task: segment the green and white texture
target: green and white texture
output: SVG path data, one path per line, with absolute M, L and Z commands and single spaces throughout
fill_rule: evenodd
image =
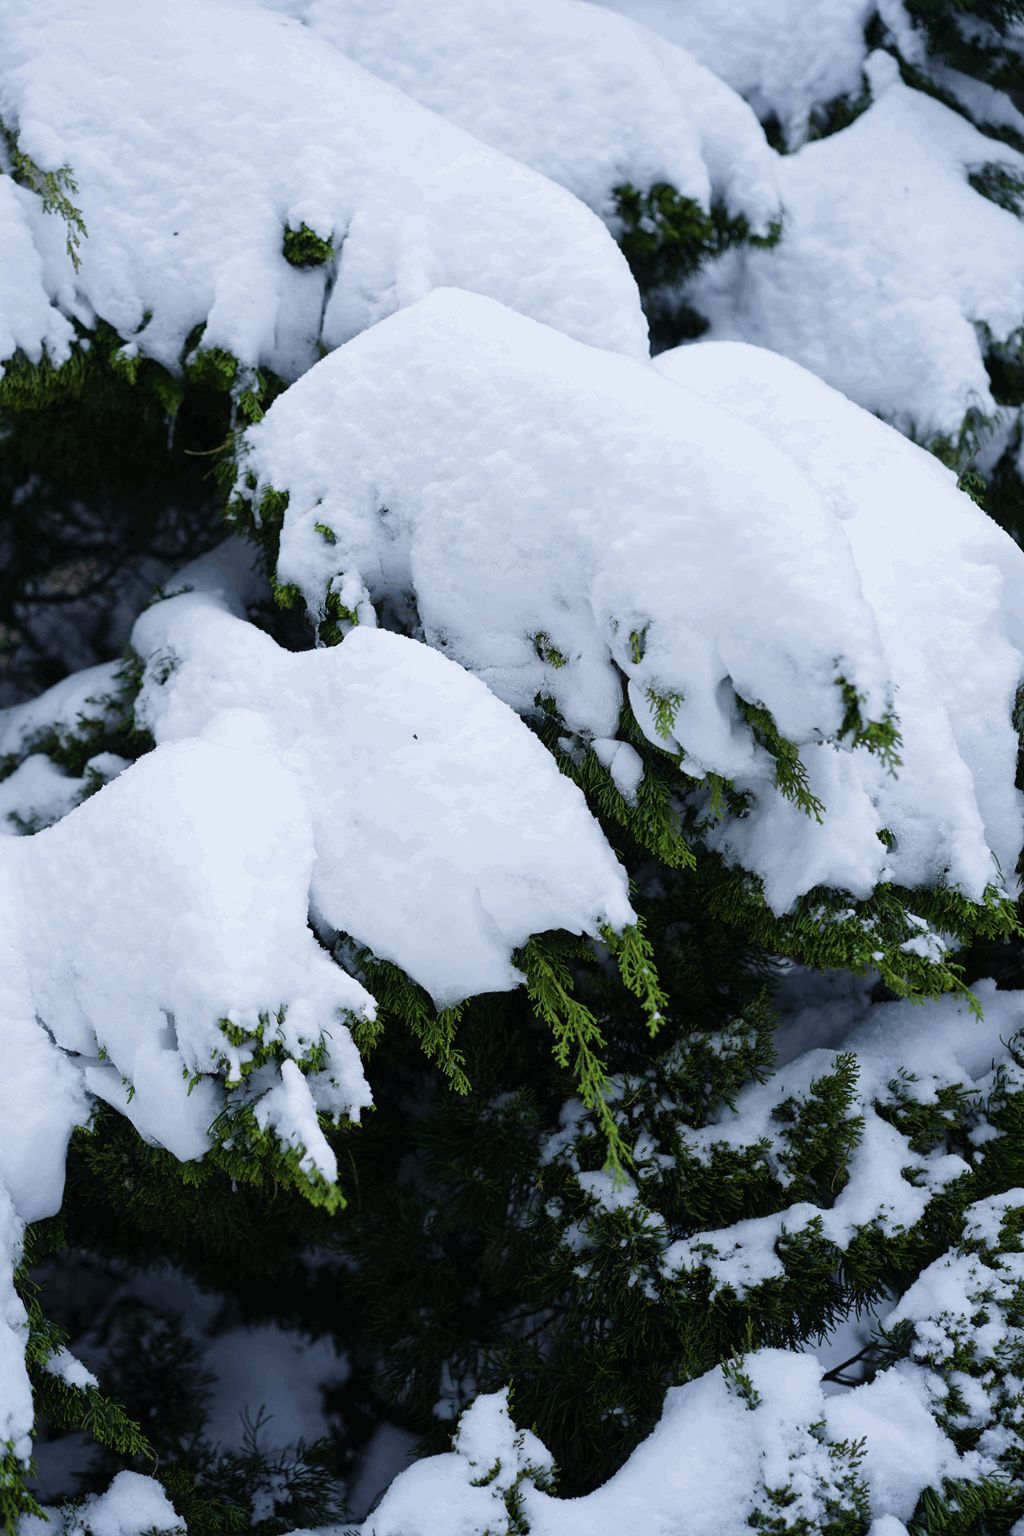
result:
M 130 590 L 161 581 L 119 657 L 66 640 L 68 677 L 0 712 L 0 1520 L 22 1536 L 361 1530 L 363 1536 L 742 1536 L 1010 1536 L 1024 1529 L 1024 1012 L 1018 900 L 1024 555 L 977 501 L 1017 528 L 1024 258 L 1019 6 L 822 0 L 818 5 L 314 0 L 186 0 L 171 11 L 114 0 L 9 0 L 0 20 L 0 480 L 19 519 L 52 501 L 54 455 L 86 449 L 100 467 L 46 524 L 97 538 L 44 594 L 85 614 L 128 523 L 104 517 L 104 475 L 123 500 L 139 443 L 152 460 L 156 530 L 193 525 L 207 554 L 180 569 L 163 534 L 134 549 Z M 215 467 L 202 500 L 179 508 L 189 455 Z M 3 625 L 41 601 L 37 569 Z

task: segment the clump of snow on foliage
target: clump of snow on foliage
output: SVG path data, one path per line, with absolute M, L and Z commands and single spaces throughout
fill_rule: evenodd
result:
M 47 1510 L 43 1516 L 27 1516 L 18 1525 L 20 1536 L 152 1536 L 156 1533 L 173 1532 L 177 1536 L 184 1536 L 186 1525 L 177 1514 L 160 1484 L 155 1478 L 123 1470 L 116 1475 L 105 1493 L 91 1495 L 80 1503 L 72 1503 L 60 1509 Z
M 826 743 L 804 749 L 811 782 L 827 809 L 821 826 L 779 800 L 721 828 L 718 845 L 763 874 L 769 888 L 781 892 L 823 879 L 862 894 L 887 876 L 914 887 L 948 880 L 976 896 L 987 884 L 1011 879 L 1021 841 L 1021 798 L 1014 786 L 1017 743 L 1012 717 L 1024 646 L 1024 629 L 1015 595 L 1024 573 L 1018 548 L 956 486 L 952 472 L 803 369 L 764 349 L 736 343 L 700 343 L 661 355 L 656 366 L 671 379 L 769 437 L 812 481 L 839 523 L 853 555 L 861 590 L 876 619 L 903 739 L 896 776 L 878 771 L 863 752 L 851 759 Z M 896 842 L 888 854 L 874 834 L 883 826 Z M 848 809 L 840 832 L 831 812 L 838 801 Z M 855 824 L 868 835 L 850 836 Z
M 31 1434 L 34 1416 L 31 1389 L 24 1359 L 24 1351 L 28 1326 L 25 1308 L 14 1286 L 14 1269 L 22 1255 L 23 1225 L 2 1182 L 0 1182 L 0 1444 L 22 1463 L 27 1463 L 31 1454 Z
M 399 965 L 444 1007 L 472 994 L 515 987 L 522 979 L 509 957 L 532 934 L 556 927 L 596 935 L 605 921 L 619 930 L 632 920 L 624 871 L 612 855 L 579 790 L 564 778 L 533 734 L 474 677 L 417 641 L 359 626 L 337 647 L 295 654 L 282 650 L 266 635 L 229 610 L 222 583 L 224 564 L 207 563 L 212 590 L 203 591 L 200 571 L 182 576 L 194 589 L 150 608 L 137 622 L 132 643 L 149 664 L 137 712 L 160 743 L 195 737 L 226 712 L 242 710 L 258 719 L 303 787 L 316 853 L 308 891 L 316 919 Z
M 372 76 L 289 17 L 229 0 L 180 0 L 171 29 L 160 12 L 111 0 L 10 0 L 0 17 L 0 120 L 42 173 L 70 167 L 75 186 L 65 189 L 85 226 L 74 267 L 63 220 L 37 197 L 0 186 L 0 237 L 15 257 L 1 279 L 0 361 L 19 345 L 35 359 L 45 342 L 60 360 L 67 352 L 68 316 L 88 325 L 103 319 L 136 351 L 174 368 L 199 327 L 202 349 L 223 349 L 246 366 L 264 365 L 289 379 L 314 362 L 320 341 L 329 348 L 446 281 L 490 294 L 590 342 L 643 356 L 647 330 L 628 267 L 596 217 L 560 188 L 480 142 Z M 307 227 L 325 247 L 326 263 L 306 269 L 289 264 L 283 250 L 285 230 Z
M 776 911 L 819 882 L 867 896 L 880 879 L 913 885 L 943 877 L 976 900 L 1011 876 L 1021 835 L 1011 714 L 1023 647 L 1012 587 L 1024 573 L 1019 551 L 923 452 L 779 360 L 752 354 L 750 386 L 743 383 L 747 354 L 732 352 L 738 398 L 757 394 L 775 363 L 778 426 L 768 406 L 755 423 L 642 365 L 579 344 L 476 295 L 443 290 L 357 339 L 297 382 L 248 436 L 245 470 L 256 479 L 255 508 L 268 485 L 288 493 L 277 574 L 300 587 L 314 615 L 335 601 L 363 624 L 413 622 L 426 641 L 473 671 L 522 714 L 548 697 L 571 730 L 606 741 L 617 734 L 624 677 L 634 715 L 652 742 L 681 750 L 683 775 L 721 774 L 759 802 L 746 827 L 721 829 L 720 846 L 761 875 Z M 744 705 L 766 707 L 783 736 L 802 746 L 810 789 L 825 806 L 821 825 L 776 789 L 775 764 L 743 716 Z M 903 736 L 900 771 L 841 736 L 846 702 L 840 681 L 856 696 L 863 721 L 879 721 L 894 707 Z M 828 448 L 801 450 L 799 421 L 809 408 L 825 415 Z M 886 525 L 896 504 L 916 504 L 906 531 Z M 895 578 L 885 568 L 893 544 L 900 555 Z
M 61 362 L 67 357 L 74 332 L 71 321 L 52 306 L 44 282 L 42 257 L 33 239 L 32 221 L 37 211 L 38 199 L 30 192 L 16 185 L 9 177 L 0 176 L 0 362 L 20 349 L 33 363 L 39 363 L 44 351 L 52 358 Z
M 1019 330 L 1024 312 L 1024 225 L 1017 216 L 972 189 L 967 174 L 995 161 L 1019 178 L 1024 170 L 1024 155 L 985 136 L 955 111 L 900 82 L 896 60 L 880 51 L 867 60 L 873 103 L 852 125 L 781 160 L 778 169 L 784 211 L 784 237 L 775 249 L 732 251 L 701 276 L 687 299 L 712 321 L 712 336 L 758 343 L 796 359 L 862 405 L 924 440 L 940 433 L 956 438 L 968 411 L 996 412 L 978 330 L 1002 343 Z
M 875 8 L 872 0 L 598 0 L 602 4 L 638 20 L 696 56 L 705 65 L 749 101 L 761 118 L 777 117 L 791 146 L 804 139 L 813 109 L 837 97 L 857 94 L 861 88 L 865 25 Z
M 780 1236 L 804 1232 L 812 1222 L 837 1249 L 845 1251 L 860 1230 L 875 1227 L 896 1238 L 921 1222 L 934 1195 L 969 1171 L 968 1162 L 941 1143 L 926 1152 L 912 1148 L 909 1135 L 892 1122 L 894 1087 L 919 1105 L 937 1105 L 940 1093 L 959 1090 L 978 1099 L 977 1122 L 984 1124 L 980 1106 L 1009 1062 L 1006 1043 L 1024 1028 L 1021 994 L 998 992 L 992 982 L 981 982 L 974 988 L 984 1016 L 978 1019 L 960 997 L 933 998 L 923 1009 L 907 1001 L 866 1007 L 861 1016 L 828 1031 L 820 1005 L 797 1011 L 785 1019 L 778 1038 L 784 1063 L 766 1082 L 748 1084 L 712 1124 L 700 1129 L 680 1128 L 684 1149 L 706 1164 L 720 1147 L 751 1147 L 769 1143 L 777 1132 L 779 1105 L 806 1100 L 813 1084 L 835 1069 L 837 1052 L 853 1053 L 856 1061 L 856 1090 L 847 1115 L 864 1122 L 831 1205 L 802 1201 L 771 1215 L 741 1221 L 672 1241 L 668 1228 L 662 1262 L 665 1275 L 707 1269 L 716 1290 L 725 1287 L 739 1294 L 785 1273 L 777 1249 Z M 770 1156 L 776 1175 L 786 1184 L 786 1171 L 773 1152 Z
M 807 1530 L 822 1529 L 827 1520 L 865 1497 L 859 1457 L 848 1442 L 864 1437 L 868 1461 L 874 1456 L 887 1511 L 908 1518 L 923 1487 L 960 1466 L 958 1454 L 936 1425 L 909 1382 L 890 1376 L 885 1393 L 860 1387 L 846 1397 L 841 1424 L 820 1384 L 821 1369 L 814 1357 L 765 1348 L 667 1393 L 660 1423 L 615 1475 L 593 1493 L 565 1500 L 543 1490 L 550 1461 L 542 1447 L 518 1445 L 535 1437 L 514 1434 L 505 1392 L 478 1398 L 462 1419 L 452 1452 L 425 1460 L 398 1475 L 359 1536 L 508 1536 L 524 1528 L 533 1536 L 608 1536 L 655 1531 L 690 1536 L 715 1536 L 749 1529 L 754 1510 L 768 1518 L 779 1506 L 774 1495 L 784 1495 L 786 1514 Z M 915 1433 L 914 1454 L 898 1463 L 891 1452 L 893 1430 L 903 1453 Z M 512 1483 L 514 1500 L 501 1498 Z
M 133 642 L 148 668 L 138 711 L 160 744 L 50 829 L 0 844 L 3 1031 L 12 1067 L 1 1086 L 0 1171 L 23 1215 L 34 1220 L 59 1208 L 67 1137 L 87 1112 L 84 1090 L 116 1106 L 149 1138 L 185 1160 L 203 1155 L 225 1094 L 219 1078 L 237 1086 L 257 1125 L 299 1153 L 301 1169 L 333 1181 L 337 1166 L 316 1115 L 356 1117 L 371 1097 L 346 1023 L 374 1015 L 374 999 L 315 941 L 309 915 L 401 966 L 443 1006 L 476 992 L 516 987 L 522 979 L 510 955 L 535 932 L 562 927 L 592 933 L 632 921 L 625 876 L 578 792 L 522 723 L 475 679 L 419 643 L 379 632 L 359 631 L 337 649 L 291 654 L 230 610 L 233 553 L 191 568 L 188 591 L 154 606 L 137 623 Z
M 762 231 L 778 211 L 773 157 L 753 112 L 719 79 L 690 55 L 643 27 L 580 0 L 442 0 L 427 6 L 407 0 L 287 0 L 283 7 L 360 64 L 481 139 L 568 188 L 608 220 L 615 212 L 613 189 L 624 183 L 640 188 L 663 182 L 706 207 L 719 198 Z
M 510 1414 L 508 1390 L 480 1396 L 462 1416 L 451 1453 L 418 1462 L 400 1474 L 389 1487 L 377 1508 L 361 1528 L 362 1536 L 433 1536 L 439 1532 L 492 1532 L 497 1536 L 510 1532 L 508 1496 L 544 1482 L 552 1469 L 552 1456 L 532 1432 L 516 1429 Z

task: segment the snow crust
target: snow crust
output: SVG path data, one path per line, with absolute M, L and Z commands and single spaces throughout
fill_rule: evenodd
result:
M 0 183 L 0 249 L 12 259 L 0 264 L 0 362 L 19 345 L 35 359 L 45 343 L 66 356 L 70 316 L 89 326 L 103 319 L 135 350 L 174 369 L 194 328 L 203 327 L 202 348 L 224 348 L 247 366 L 264 365 L 288 380 L 313 363 L 319 343 L 331 347 L 444 282 L 480 290 L 592 343 L 645 356 L 646 326 L 627 265 L 598 219 L 562 189 L 460 130 L 367 72 L 288 17 L 234 0 L 181 0 L 171 21 L 149 6 L 126 7 L 117 0 L 10 0 L 0 17 L 0 118 L 43 171 L 70 166 L 77 186 L 72 198 L 87 226 L 74 272 L 61 217 L 43 211 L 41 198 Z M 299 271 L 282 256 L 283 232 L 304 223 L 334 246 L 337 258 L 326 267 Z
M 803 141 L 812 109 L 839 96 L 859 93 L 865 58 L 864 27 L 875 8 L 871 0 L 597 0 L 601 4 L 632 17 L 691 53 L 750 102 L 760 117 L 778 116 L 790 147 Z
M 985 326 L 997 342 L 1016 332 L 1024 314 L 1024 223 L 972 189 L 966 174 L 994 161 L 1020 177 L 1024 156 L 982 134 L 958 114 L 934 99 L 901 83 L 894 58 L 879 51 L 867 60 L 873 103 L 851 126 L 780 160 L 778 171 L 784 214 L 783 238 L 773 250 L 744 249 L 730 252 L 702 273 L 686 297 L 711 320 L 713 337 L 757 343 L 792 357 L 852 399 L 923 440 L 940 433 L 956 438 L 968 410 L 996 413 L 977 328 Z
M 482 140 L 563 185 L 607 220 L 614 218 L 613 188 L 627 182 L 641 189 L 663 181 L 705 206 L 721 198 L 733 212 L 744 212 L 755 228 L 764 228 L 778 211 L 773 154 L 753 113 L 732 90 L 688 53 L 638 24 L 578 0 L 436 0 L 427 7 L 414 0 L 287 0 L 280 6 L 361 65 Z
M 1021 842 L 1021 799 L 1014 786 L 1017 740 L 1011 721 L 1024 644 L 1020 596 L 1024 571 L 1017 547 L 956 487 L 954 474 L 808 372 L 763 348 L 707 341 L 660 355 L 656 365 L 664 375 L 772 439 L 808 476 L 840 525 L 851 550 L 861 591 L 875 616 L 902 734 L 901 765 L 895 777 L 880 771 L 865 753 L 843 754 L 825 743 L 804 750 L 812 784 L 827 808 L 822 825 L 767 796 L 748 819 L 727 824 L 716 839 L 720 847 L 762 874 L 776 901 L 819 878 L 861 894 L 889 876 L 910 887 L 947 881 L 974 895 L 1011 877 Z M 875 835 L 882 826 L 896 837 L 889 853 Z
M 944 878 L 974 899 L 1010 878 L 1021 839 L 1011 707 L 1020 672 L 1022 555 L 929 457 L 785 361 L 747 350 L 686 349 L 659 370 L 587 348 L 476 295 L 440 290 L 324 360 L 280 398 L 247 437 L 246 471 L 290 496 L 280 543 L 278 577 L 298 585 L 315 615 L 332 592 L 365 626 L 416 610 L 417 634 L 474 672 L 521 714 L 549 696 L 569 728 L 586 738 L 615 738 L 625 676 L 632 710 L 651 741 L 681 748 L 684 775 L 721 774 L 755 795 L 759 809 L 742 831 L 722 829 L 720 845 L 763 877 L 770 902 L 780 912 L 819 881 L 865 897 L 882 877 L 910 885 Z M 829 808 L 822 829 L 774 789 L 774 765 L 741 716 L 735 697 L 766 705 L 784 735 L 802 745 L 812 789 Z M 903 768 L 893 781 L 876 757 L 835 743 L 842 716 L 840 675 L 861 695 L 863 717 L 879 720 L 893 703 L 904 734 Z M 654 716 L 651 694 L 675 702 L 671 731 Z M 743 421 L 744 399 L 772 400 Z M 894 830 L 897 846 L 888 852 L 877 834 Z

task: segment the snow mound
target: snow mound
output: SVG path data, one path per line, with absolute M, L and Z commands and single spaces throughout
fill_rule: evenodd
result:
M 630 16 L 691 53 L 750 102 L 760 117 L 777 116 L 790 145 L 802 143 L 813 107 L 843 95 L 856 94 L 861 86 L 861 70 L 865 55 L 864 28 L 876 8 L 872 0 L 597 0 L 601 4 Z
M 0 282 L 2 359 L 18 344 L 35 358 L 45 342 L 66 353 L 67 315 L 86 325 L 106 320 L 133 349 L 173 369 L 199 326 L 204 349 L 224 349 L 246 366 L 264 365 L 291 379 L 319 354 L 443 282 L 478 289 L 598 345 L 645 356 L 646 328 L 629 270 L 599 221 L 566 192 L 471 137 L 371 75 L 288 17 L 231 0 L 181 0 L 170 27 L 160 11 L 110 0 L 11 0 L 0 18 L 0 117 L 23 153 L 45 172 L 70 167 L 76 186 L 67 192 L 85 224 L 75 272 L 61 216 L 43 211 L 43 198 L 0 186 L 0 238 L 14 255 Z M 283 257 L 284 231 L 306 225 L 336 253 L 324 266 L 298 269 Z M 62 315 L 41 305 L 39 261 L 43 288 Z
M 626 182 L 642 189 L 665 181 L 706 208 L 717 198 L 762 230 L 778 212 L 773 156 L 753 113 L 725 84 L 689 54 L 634 23 L 579 0 L 436 0 L 428 6 L 409 0 L 288 0 L 283 7 L 358 63 L 489 144 L 565 186 L 607 220 L 615 215 L 613 188 Z
M 29 837 L 0 839 L 0 1031 L 10 1068 L 0 1087 L 0 1174 L 24 1219 L 38 1219 L 59 1209 L 67 1137 L 87 1118 L 89 1093 L 114 1105 L 148 1138 L 185 1160 L 203 1156 L 218 1112 L 242 1105 L 300 1159 L 301 1171 L 333 1182 L 337 1164 L 316 1115 L 357 1118 L 371 1096 L 346 1022 L 373 1017 L 374 999 L 316 942 L 310 918 L 397 962 L 443 1006 L 476 992 L 514 988 L 523 980 L 510 955 L 534 933 L 556 927 L 597 934 L 606 922 L 620 930 L 632 920 L 624 874 L 578 792 L 524 725 L 476 680 L 421 644 L 385 633 L 359 632 L 337 649 L 292 655 L 229 610 L 247 575 L 231 549 L 189 568 L 191 590 L 152 607 L 137 623 L 133 641 L 147 665 L 139 712 L 160 744 L 52 827 Z
M 755 1511 L 766 1517 L 778 1509 L 777 1493 L 786 1493 L 786 1515 L 809 1530 L 824 1528 L 835 1509 L 848 1507 L 859 1480 L 837 1440 L 863 1438 L 874 1493 L 886 1511 L 909 1519 L 922 1488 L 959 1469 L 961 1460 L 928 1411 L 915 1384 L 893 1372 L 847 1395 L 839 1412 L 821 1390 L 819 1364 L 810 1356 L 767 1348 L 744 1356 L 733 1373 L 717 1368 L 687 1385 L 669 1390 L 659 1424 L 608 1483 L 579 1498 L 561 1499 L 542 1488 L 551 1460 L 532 1435 L 515 1432 L 504 1392 L 478 1398 L 462 1419 L 452 1452 L 423 1460 L 399 1475 L 359 1531 L 362 1536 L 471 1536 L 525 1529 L 533 1536 L 622 1536 L 622 1532 L 664 1532 L 666 1536 L 717 1536 L 748 1530 Z M 902 1463 L 892 1454 L 894 1444 L 903 1454 Z
M 220 717 L 240 709 L 257 717 L 302 786 L 317 855 L 308 886 L 316 919 L 399 965 L 444 1007 L 475 993 L 513 988 L 522 980 L 509 957 L 531 934 L 558 927 L 596 934 L 604 921 L 619 929 L 632 921 L 624 871 L 614 858 L 577 788 L 564 778 L 533 734 L 474 677 L 420 643 L 378 630 L 358 628 L 338 647 L 293 654 L 228 610 L 222 566 L 209 562 L 210 584 L 151 607 L 137 622 L 132 642 L 148 664 L 137 713 L 161 744 L 198 736 Z
M 987 138 L 951 109 L 900 82 L 896 62 L 883 52 L 867 60 L 874 104 L 848 128 L 781 160 L 778 172 L 785 214 L 783 239 L 774 250 L 731 252 L 700 276 L 686 298 L 711 320 L 714 338 L 752 341 L 794 358 L 863 406 L 925 441 L 938 433 L 956 438 L 968 411 L 996 412 L 977 328 L 1004 342 L 1018 330 L 1024 316 L 1024 222 L 972 189 L 967 173 L 995 160 L 1019 177 L 1024 171 L 1024 156 Z
M 423 639 L 478 674 L 501 698 L 526 715 L 546 696 L 583 739 L 616 737 L 625 676 L 633 712 L 651 741 L 681 750 L 684 775 L 722 774 L 760 802 L 751 830 L 724 844 L 764 877 L 776 911 L 819 882 L 866 896 L 881 878 L 911 885 L 943 876 L 975 900 L 1011 873 L 1021 838 L 1010 715 L 1021 665 L 1014 613 L 1024 566 L 1020 553 L 926 455 L 831 394 L 824 408 L 842 413 L 843 471 L 875 487 L 870 459 L 888 451 L 902 497 L 920 500 L 947 531 L 903 550 L 902 580 L 917 583 L 915 632 L 889 646 L 907 588 L 865 580 L 871 536 L 854 537 L 858 490 L 842 500 L 832 471 L 798 457 L 724 406 L 684 390 L 651 367 L 588 348 L 475 295 L 440 290 L 327 358 L 288 391 L 248 435 L 244 465 L 257 509 L 267 486 L 288 492 L 277 574 L 300 588 L 314 614 L 330 600 L 367 625 L 413 611 Z M 805 768 L 826 812 L 821 829 L 775 789 L 775 762 L 755 738 L 740 703 L 766 706 L 784 737 L 805 747 Z M 894 700 L 909 769 L 891 782 L 875 755 L 836 742 L 845 717 L 840 678 L 858 695 L 864 720 L 881 720 Z M 926 689 L 930 703 L 958 678 L 941 741 L 913 709 Z M 973 625 L 984 638 L 969 640 L 979 671 L 958 673 L 947 653 Z M 944 796 L 916 794 L 921 777 L 939 773 Z M 907 845 L 888 850 L 878 836 L 895 822 Z M 803 865 L 785 855 L 795 835 L 802 841 Z M 858 461 L 857 442 L 868 444 L 868 467 Z
M 1021 840 L 1021 800 L 1014 786 L 1017 743 L 1011 720 L 1024 643 L 1018 596 L 1024 571 L 1017 547 L 956 487 L 951 471 L 802 368 L 766 350 L 742 344 L 706 342 L 661 355 L 656 365 L 663 374 L 772 439 L 813 482 L 843 529 L 887 656 L 903 741 L 899 774 L 862 777 L 859 796 L 867 797 L 896 843 L 888 862 L 901 883 L 916 887 L 948 879 L 975 893 L 987 879 L 1011 879 Z M 772 879 L 793 886 L 803 872 L 836 865 L 843 853 L 830 825 L 790 814 L 785 840 L 776 835 L 787 810 L 779 804 L 766 821 L 763 808 L 723 829 L 720 843 L 744 864 L 773 869 Z M 849 772 L 832 746 L 821 744 L 804 752 L 811 779 L 830 808 L 841 777 Z M 884 851 L 867 839 L 846 842 L 848 888 L 883 875 Z M 847 778 L 844 797 L 851 801 L 859 792 Z

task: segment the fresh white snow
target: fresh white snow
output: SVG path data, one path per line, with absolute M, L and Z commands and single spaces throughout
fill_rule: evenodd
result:
M 791 147 L 803 141 L 812 109 L 839 96 L 859 94 L 865 52 L 864 29 L 876 6 L 869 0 L 598 0 L 602 4 L 639 21 L 695 55 L 706 66 L 748 100 L 762 118 L 777 116 Z
M 847 128 L 780 160 L 778 171 L 784 214 L 783 240 L 772 250 L 745 249 L 728 253 L 703 272 L 686 298 L 711 320 L 713 338 L 750 341 L 792 357 L 857 402 L 923 439 L 945 433 L 955 440 L 967 411 L 996 412 L 977 328 L 984 326 L 998 342 L 1014 334 L 1024 317 L 1024 223 L 968 185 L 968 172 L 994 161 L 1020 177 L 1024 158 L 1009 146 L 986 137 L 952 109 L 901 83 L 894 58 L 878 51 L 867 61 L 873 104 Z
M 775 161 L 753 112 L 726 84 L 690 54 L 645 27 L 578 0 L 404 0 L 279 0 L 279 8 L 299 17 L 310 30 L 371 71 L 472 134 L 564 186 L 608 220 L 614 216 L 613 188 L 626 182 L 642 190 L 664 181 L 705 207 L 718 198 L 762 231 L 778 212 Z
M 866 896 L 881 878 L 911 885 L 943 878 L 976 900 L 1011 879 L 1022 830 L 1011 715 L 1024 643 L 1016 594 L 1024 575 L 1021 551 L 980 513 L 937 462 L 807 375 L 767 353 L 684 348 L 662 371 L 586 347 L 478 296 L 443 290 L 376 327 L 309 371 L 247 436 L 246 471 L 288 495 L 277 574 L 300 587 L 314 616 L 333 592 L 365 627 L 414 602 L 424 639 L 474 672 L 524 715 L 549 696 L 572 731 L 606 741 L 616 735 L 624 676 L 637 720 L 653 742 L 681 748 L 684 775 L 721 774 L 757 798 L 757 814 L 716 834 L 720 847 L 761 875 L 776 911 L 819 882 Z M 740 716 L 735 696 L 768 706 L 781 732 L 802 745 L 811 788 L 827 807 L 821 827 L 774 789 L 774 766 Z M 893 706 L 903 735 L 903 766 L 893 779 L 875 756 L 834 741 L 842 716 L 839 676 L 860 693 L 864 718 L 878 720 Z M 657 721 L 650 696 L 676 701 L 672 729 Z
M 646 354 L 646 327 L 625 261 L 596 216 L 551 182 L 488 147 L 365 71 L 290 18 L 234 0 L 181 0 L 172 11 L 113 0 L 9 0 L 0 16 L 0 118 L 42 171 L 71 167 L 77 189 L 70 194 L 85 223 L 77 273 L 68 255 L 63 219 L 4 180 L 0 184 L 0 240 L 13 254 L 0 279 L 0 362 L 19 344 L 33 359 L 47 343 L 58 360 L 67 354 L 68 318 L 109 323 L 131 348 L 174 369 L 194 328 L 203 327 L 201 346 L 228 350 L 245 367 L 263 365 L 290 379 L 314 362 L 320 342 L 329 348 L 444 282 L 485 292 L 587 341 L 636 355 Z M 281 254 L 285 228 L 305 224 L 334 245 L 337 255 L 327 268 L 297 270 Z

